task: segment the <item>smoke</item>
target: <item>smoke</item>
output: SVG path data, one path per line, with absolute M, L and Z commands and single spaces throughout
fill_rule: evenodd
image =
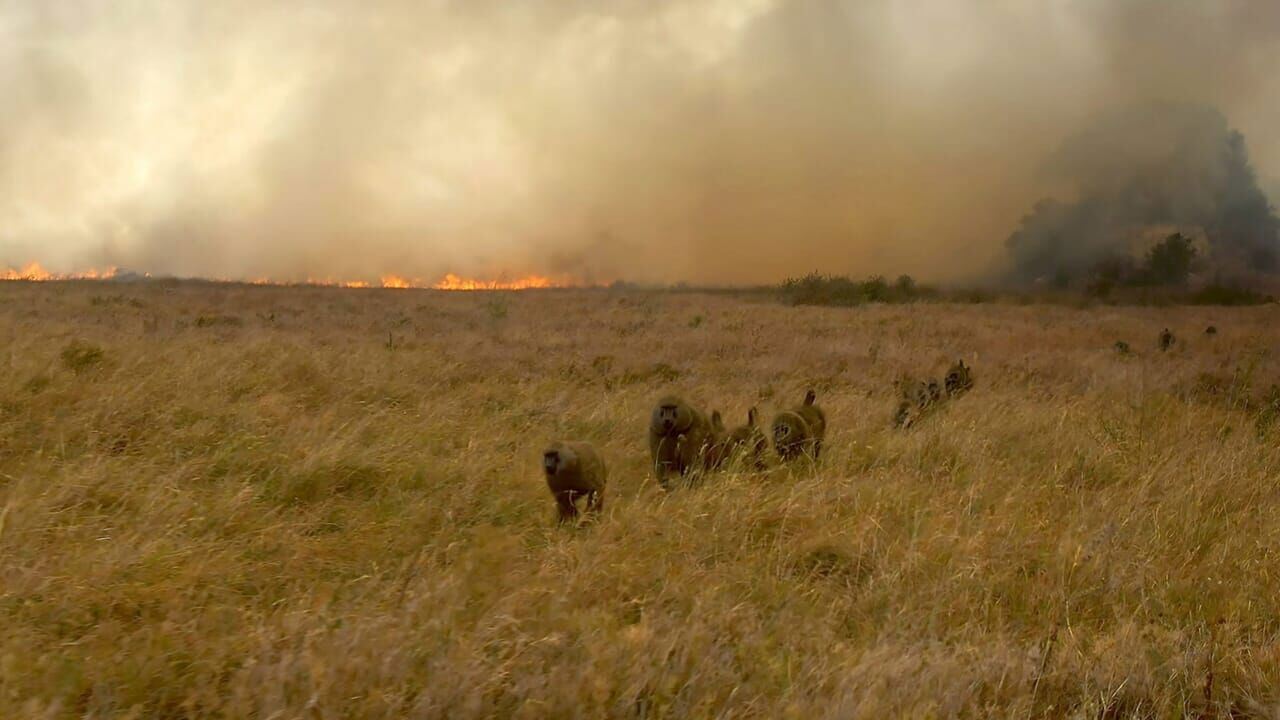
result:
M 61 271 L 110 264 L 158 273 L 223 277 L 366 278 L 388 273 L 432 278 L 446 271 L 472 274 L 568 272 L 596 280 L 759 282 L 816 269 L 860 275 L 909 273 L 934 281 L 972 277 L 1005 260 L 1004 240 L 1036 198 L 1062 193 L 1063 177 L 1043 170 L 1045 158 L 1100 113 L 1157 100 L 1217 107 L 1245 136 L 1264 177 L 1280 170 L 1280 87 L 1270 81 L 1280 56 L 1280 7 L 1270 3 L 1061 0 L 1039 3 L 758 0 L 369 1 L 135 0 L 0 0 L 0 264 L 37 260 Z
M 1241 134 L 1231 129 L 1219 111 L 1203 106 L 1161 103 L 1109 113 L 1081 133 L 1067 140 L 1049 163 L 1050 171 L 1072 186 L 1076 200 L 1066 202 L 1050 199 L 1040 201 L 1006 242 L 1015 263 L 1014 276 L 1024 280 L 1060 275 L 1079 275 L 1116 258 L 1133 257 L 1152 233 L 1173 229 L 1206 239 L 1213 270 L 1239 275 L 1249 271 L 1275 272 L 1280 251 L 1280 223 L 1255 179 Z

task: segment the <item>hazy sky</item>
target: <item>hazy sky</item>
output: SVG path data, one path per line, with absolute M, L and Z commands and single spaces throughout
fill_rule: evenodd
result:
M 1055 148 L 1099 113 L 1152 99 L 1216 106 L 1244 136 L 1263 182 L 1280 174 L 1280 4 L 1271 0 L 1043 0 L 849 0 L 671 0 L 330 0 L 0 0 L 0 265 L 36 260 L 61 271 L 113 263 L 155 273 L 233 277 L 371 277 L 390 272 L 430 278 L 447 271 L 476 274 L 566 271 L 598 280 L 770 281 L 816 268 L 858 275 L 909 272 L 933 280 L 961 279 L 987 270 L 1003 257 L 1003 242 L 1035 200 L 1056 189 L 1042 167 Z

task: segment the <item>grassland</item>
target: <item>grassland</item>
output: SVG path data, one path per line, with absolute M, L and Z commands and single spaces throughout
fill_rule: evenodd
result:
M 794 307 L 725 295 L 576 291 L 505 294 L 148 284 L 0 284 L 0 718 L 763 717 L 1280 717 L 1280 428 L 1271 429 L 1264 390 L 1280 376 L 1278 308 L 1142 308 L 926 304 L 845 309 Z M 736 420 L 754 403 L 767 415 L 811 386 L 816 387 L 831 419 L 828 444 L 818 467 L 717 476 L 701 487 L 663 494 L 647 470 L 644 429 L 650 403 L 671 388 Z M 543 443 L 558 437 L 595 441 L 612 467 L 605 514 L 593 527 L 559 528 L 537 463 Z M 890 429 L 895 376 L 938 372 L 959 355 L 975 366 L 977 388 L 908 432 Z M 1154 349 L 1164 325 L 1182 338 L 1168 355 Z M 1129 358 L 1111 350 L 1119 338 L 1135 347 Z

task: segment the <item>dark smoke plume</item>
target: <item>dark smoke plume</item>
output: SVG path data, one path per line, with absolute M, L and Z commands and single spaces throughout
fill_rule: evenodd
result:
M 1049 198 L 1039 202 L 1007 241 L 1017 280 L 1080 276 L 1119 258 L 1132 258 L 1154 239 L 1172 229 L 1207 241 L 1209 268 L 1218 273 L 1275 272 L 1280 254 L 1280 225 L 1250 166 L 1243 136 L 1231 128 L 1222 114 L 1212 108 L 1183 104 L 1158 103 L 1104 116 L 1090 128 L 1066 141 L 1051 160 L 1051 173 L 1068 184 L 1076 197 L 1068 202 Z

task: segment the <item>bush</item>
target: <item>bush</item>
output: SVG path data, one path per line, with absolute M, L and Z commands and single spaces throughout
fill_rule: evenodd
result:
M 485 303 L 485 310 L 487 315 L 491 321 L 496 322 L 503 320 L 508 316 L 508 304 L 505 296 L 494 296 Z
M 846 276 L 825 275 L 815 272 L 800 278 L 788 278 L 777 289 L 780 296 L 787 303 L 793 305 L 855 306 L 867 303 L 904 303 L 935 296 L 935 291 L 930 288 L 920 286 L 908 275 L 900 276 L 891 286 L 883 276 L 874 276 L 862 282 L 853 280 Z
M 96 346 L 78 341 L 74 341 L 61 351 L 62 362 L 65 367 L 78 375 L 83 373 L 101 364 L 105 358 L 104 350 Z
M 218 326 L 229 327 L 239 327 L 243 325 L 242 319 L 236 316 L 226 315 L 199 315 L 195 321 L 195 326 L 199 328 L 218 327 Z
M 1193 305 L 1211 305 L 1234 306 L 1259 305 L 1274 302 L 1274 298 L 1246 288 L 1220 285 L 1208 285 L 1190 296 L 1187 301 Z

